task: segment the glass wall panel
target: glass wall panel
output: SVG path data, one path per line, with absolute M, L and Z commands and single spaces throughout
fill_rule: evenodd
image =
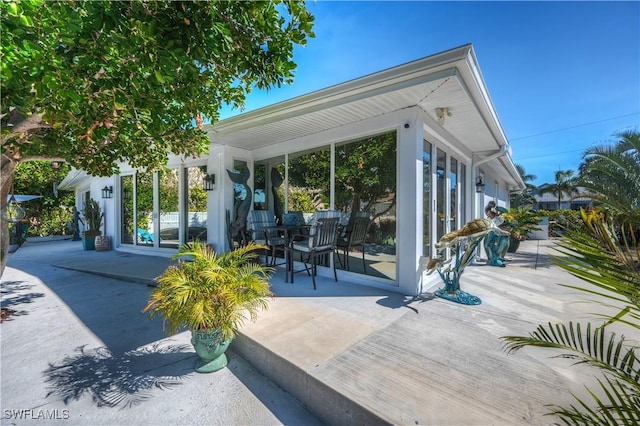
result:
M 185 223 L 183 227 L 186 231 L 185 241 L 190 242 L 195 240 L 199 240 L 203 242 L 207 242 L 207 221 L 208 217 L 207 202 L 207 194 L 202 186 L 203 178 L 207 170 L 206 166 L 193 166 L 185 169 L 185 182 L 186 212 Z
M 446 200 L 447 196 L 446 191 L 446 153 L 440 149 L 437 149 L 436 168 L 436 192 L 437 190 L 436 199 L 436 215 L 437 219 L 436 228 L 437 233 L 436 237 L 436 241 L 439 241 L 442 236 L 446 233 Z
M 160 210 L 159 223 L 160 234 L 159 247 L 178 248 L 179 242 L 179 170 L 164 168 L 158 172 L 159 182 L 159 204 Z
M 285 162 L 284 155 L 255 162 L 254 166 L 255 170 L 254 186 L 255 190 L 254 199 L 254 209 L 259 210 L 269 210 L 273 212 L 277 219 L 278 224 L 281 224 L 285 203 L 285 187 L 284 183 L 285 175 Z
M 135 235 L 134 218 L 133 178 L 131 174 L 126 176 L 121 176 L 120 180 L 121 184 L 121 195 L 122 207 L 121 216 L 122 218 L 120 239 L 122 244 L 133 244 Z
M 324 147 L 316 150 L 301 152 L 289 155 L 288 172 L 287 201 L 288 211 L 301 211 L 304 213 L 311 213 L 317 210 L 326 209 L 330 209 L 330 174 L 331 168 L 329 147 Z
M 267 179 L 266 173 L 267 173 L 267 164 L 255 164 L 254 169 L 254 201 L 253 210 L 267 210 L 267 193 L 266 189 Z
M 458 160 L 452 157 L 450 159 L 450 170 L 449 174 L 450 194 L 450 204 L 449 219 L 450 223 L 448 231 L 449 232 L 457 229 L 458 213 Z
M 427 257 L 431 257 L 431 241 L 430 237 L 431 231 L 431 210 L 432 206 L 431 181 L 432 168 L 431 163 L 431 155 L 432 145 L 424 139 L 422 156 L 423 162 L 423 256 Z
M 343 212 L 341 239 L 342 250 L 340 252 L 341 266 L 355 272 L 395 280 L 396 272 L 396 163 L 396 132 L 392 132 L 335 145 L 335 192 L 334 197 L 336 210 Z M 359 230 L 355 220 L 360 217 L 369 219 L 363 242 L 357 245 L 352 242 L 362 239 L 357 235 Z
M 135 199 L 135 226 L 137 235 L 136 237 L 137 245 L 142 246 L 153 246 L 155 238 L 154 234 L 153 205 L 154 200 L 153 193 L 153 172 L 136 172 Z

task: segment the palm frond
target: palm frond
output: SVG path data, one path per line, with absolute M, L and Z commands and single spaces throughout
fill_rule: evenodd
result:
M 630 387 L 624 383 L 605 377 L 605 381 L 598 380 L 602 395 L 602 397 L 587 388 L 588 392 L 595 404 L 596 409 L 572 393 L 579 406 L 571 405 L 569 409 L 555 405 L 547 405 L 551 410 L 549 414 L 559 416 L 566 424 L 585 425 L 609 425 L 613 426 L 624 425 L 640 425 L 640 394 L 637 388 Z
M 193 241 L 180 247 L 174 258 L 178 260 L 178 264 L 168 267 L 162 275 L 156 279 L 158 285 L 151 295 L 148 303 L 142 312 L 149 312 L 150 318 L 161 313 L 167 331 L 172 334 L 184 327 L 194 330 L 214 329 L 219 328 L 225 339 L 233 337 L 246 318 L 255 320 L 259 311 L 268 307 L 268 297 L 272 296 L 269 281 L 273 268 L 262 265 L 256 262 L 259 253 L 265 246 L 251 243 L 234 251 L 218 254 L 208 245 L 198 241 Z

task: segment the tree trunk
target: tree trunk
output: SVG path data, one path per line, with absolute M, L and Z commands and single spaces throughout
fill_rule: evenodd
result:
M 15 168 L 18 162 L 3 154 L 2 153 L 0 167 L 0 207 L 3 212 L 7 205 L 7 197 L 11 189 L 13 181 Z M 6 266 L 8 253 L 10 242 L 10 237 L 9 233 L 8 222 L 0 219 L 0 278 L 2 275 Z
M 0 144 L 3 150 L 0 161 L 0 208 L 3 212 L 7 205 L 7 196 L 11 190 L 14 178 L 14 172 L 19 161 L 24 161 L 19 150 L 19 144 L 13 140 L 20 138 L 22 143 L 26 142 L 30 135 L 52 128 L 49 124 L 43 121 L 42 114 L 36 113 L 27 115 L 21 112 L 17 109 L 13 109 L 8 116 L 1 116 L 3 127 L 11 129 L 11 132 L 5 133 L 0 136 Z M 8 232 L 8 223 L 0 219 L 0 278 L 5 270 L 10 241 L 10 236 Z

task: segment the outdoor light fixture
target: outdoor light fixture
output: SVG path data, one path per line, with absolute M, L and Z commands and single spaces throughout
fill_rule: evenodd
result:
M 443 107 L 439 108 L 436 108 L 435 110 L 438 123 L 442 126 L 444 125 L 446 117 L 451 117 L 452 113 L 448 107 Z
M 214 189 L 215 179 L 215 174 L 204 174 L 203 179 L 203 189 L 206 191 L 210 191 Z
M 479 175 L 479 176 L 476 177 L 475 185 L 476 193 L 484 193 L 485 185 L 484 180 L 483 182 L 483 177 Z
M 102 197 L 103 199 L 107 199 L 112 198 L 113 191 L 113 187 L 111 186 L 105 186 L 102 190 Z
M 25 211 L 19 205 L 13 193 L 7 202 L 7 205 L 2 209 L 1 214 L 1 218 L 5 221 L 11 223 L 16 223 L 21 221 L 25 216 Z

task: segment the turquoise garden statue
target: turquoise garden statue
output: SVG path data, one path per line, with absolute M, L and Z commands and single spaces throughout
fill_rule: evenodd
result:
M 438 289 L 434 294 L 439 297 L 458 303 L 470 305 L 477 305 L 481 303 L 480 298 L 460 290 L 460 278 L 473 256 L 475 251 L 482 239 L 492 233 L 498 236 L 510 235 L 507 231 L 500 229 L 494 221 L 484 218 L 471 220 L 460 229 L 445 234 L 436 245 L 436 250 L 439 256 L 431 259 L 427 267 L 428 274 L 436 270 L 445 284 L 444 288 Z M 451 255 L 446 261 L 444 253 L 448 249 L 452 250 Z

